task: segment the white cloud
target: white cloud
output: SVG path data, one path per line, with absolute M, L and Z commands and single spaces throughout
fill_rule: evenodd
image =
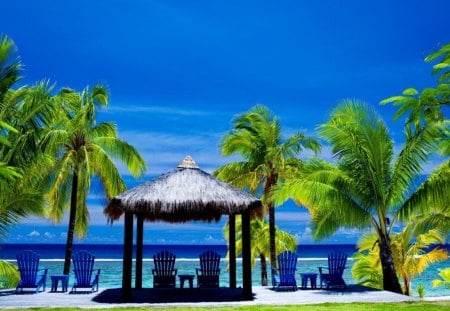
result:
M 29 237 L 39 237 L 41 235 L 38 231 L 34 230 L 28 234 L 26 235 Z
M 46 232 L 45 231 L 44 236 L 49 239 L 53 239 L 55 236 L 56 235 L 50 232 Z

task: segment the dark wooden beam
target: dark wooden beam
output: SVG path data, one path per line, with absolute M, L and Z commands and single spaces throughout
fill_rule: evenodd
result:
M 242 215 L 242 255 L 243 277 L 243 295 L 245 299 L 252 299 L 252 285 L 251 262 L 251 250 L 250 215 L 250 211 L 245 211 Z
M 143 222 L 144 224 L 143 218 L 143 214 L 140 213 L 136 215 L 137 217 L 137 222 L 136 243 L 136 261 L 135 282 L 135 288 L 138 289 L 142 289 L 142 278 L 143 256 Z
M 132 262 L 133 240 L 133 214 L 129 212 L 125 212 L 124 223 L 124 240 L 123 263 L 122 288 L 122 297 L 121 297 L 123 301 L 130 301 L 132 298 L 131 283 L 132 285 Z
M 236 288 L 236 245 L 235 224 L 236 224 L 235 219 L 236 218 L 234 214 L 233 215 L 229 215 L 229 238 L 228 236 L 229 242 L 229 272 L 230 284 L 230 288 Z

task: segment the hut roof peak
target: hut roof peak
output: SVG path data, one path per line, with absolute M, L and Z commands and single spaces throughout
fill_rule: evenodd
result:
M 192 158 L 191 156 L 187 155 L 183 160 L 177 167 L 180 168 L 197 168 L 198 170 L 199 166 L 196 163 Z

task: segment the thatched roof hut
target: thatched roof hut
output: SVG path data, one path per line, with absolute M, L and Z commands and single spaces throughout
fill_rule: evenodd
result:
M 251 275 L 250 211 L 261 206 L 260 200 L 245 192 L 219 180 L 199 168 L 191 157 L 187 156 L 174 171 L 164 174 L 153 180 L 133 188 L 113 198 L 106 207 L 104 211 L 111 222 L 119 219 L 124 213 L 124 246 L 122 280 L 122 298 L 129 301 L 132 297 L 131 286 L 132 278 L 133 236 L 134 218 L 137 218 L 135 285 L 136 289 L 142 289 L 143 236 L 144 232 L 143 227 L 144 220 L 155 221 L 160 220 L 173 223 L 195 220 L 212 221 L 218 221 L 222 215 L 229 215 L 229 255 L 230 288 L 236 288 L 236 254 L 235 231 L 235 214 L 242 214 L 242 249 L 243 297 L 250 298 L 252 294 Z
M 105 209 L 106 213 L 111 221 L 117 220 L 126 210 L 135 213 L 142 213 L 145 220 L 150 221 L 162 220 L 168 222 L 184 222 L 193 220 L 212 221 L 218 221 L 222 215 L 239 214 L 248 209 L 253 209 L 261 206 L 261 202 L 250 194 L 221 181 L 200 169 L 191 157 L 187 156 L 178 166 L 175 170 L 164 174 L 157 178 L 135 187 L 113 198 Z

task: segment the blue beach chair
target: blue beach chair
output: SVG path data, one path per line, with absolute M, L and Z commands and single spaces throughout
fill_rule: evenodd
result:
M 153 256 L 155 269 L 152 269 L 153 279 L 153 286 L 156 288 L 163 287 L 167 287 L 171 288 L 175 287 L 176 279 L 177 269 L 174 268 L 175 264 L 176 256 L 168 251 L 161 251 Z
M 220 255 L 212 250 L 209 250 L 199 255 L 200 261 L 200 268 L 196 268 L 197 282 L 197 286 L 200 288 L 212 288 L 219 287 L 219 283 L 220 267 L 219 269 L 220 261 Z
M 288 250 L 281 253 L 277 256 L 278 264 L 278 268 L 272 267 L 272 281 L 273 289 L 278 290 L 297 290 L 297 286 L 295 277 L 297 261 L 298 258 L 296 254 Z
M 40 258 L 38 254 L 30 250 L 26 250 L 21 252 L 16 255 L 19 273 L 21 278 L 16 288 L 16 293 L 20 293 L 27 289 L 32 289 L 36 293 L 38 293 L 40 288 L 44 291 L 46 286 L 46 281 L 48 269 L 44 268 L 39 268 L 39 262 Z
M 72 289 L 72 293 L 74 293 L 79 289 L 84 289 L 83 291 L 93 292 L 98 290 L 99 277 L 100 273 L 100 269 L 93 269 L 94 264 L 95 260 L 95 256 L 86 251 L 79 251 L 72 256 L 73 265 L 74 267 L 73 271 L 75 276 L 75 281 Z M 96 273 L 93 272 L 96 271 Z
M 334 287 L 340 288 L 342 289 L 346 288 L 346 284 L 343 278 L 343 272 L 346 267 L 347 255 L 341 252 L 335 252 L 328 255 L 328 267 L 319 267 L 319 275 L 320 287 L 322 288 L 324 283 L 327 289 Z M 324 269 L 328 269 L 328 273 L 324 273 Z

